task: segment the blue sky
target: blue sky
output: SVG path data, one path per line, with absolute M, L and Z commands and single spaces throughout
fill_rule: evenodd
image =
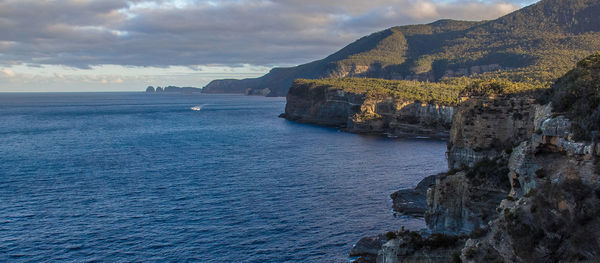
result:
M 292 66 L 322 58 L 363 36 L 392 26 L 430 22 L 444 18 L 472 20 L 493 19 L 537 1 L 506 0 L 328 0 L 142 0 L 0 0 L 0 91 L 117 91 L 142 90 L 149 85 L 158 86 L 173 85 L 202 87 L 213 79 L 259 77 L 275 66 Z

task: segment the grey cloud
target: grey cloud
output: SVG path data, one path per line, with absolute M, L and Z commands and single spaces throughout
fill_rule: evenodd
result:
M 246 64 L 263 65 L 291 65 L 324 57 L 361 36 L 396 25 L 429 22 L 442 18 L 475 19 L 489 19 L 497 17 L 517 8 L 509 2 L 491 0 L 485 3 L 474 0 L 461 0 L 439 3 L 432 0 L 333 0 L 329 1 L 313 0 L 222 0 L 216 5 L 203 1 L 192 1 L 181 9 L 167 1 L 85 0 L 63 0 L 49 1 L 27 0 L 0 0 L 0 65 L 12 63 L 65 65 L 84 68 L 94 65 L 110 64 L 140 66 L 200 65 L 209 64 L 232 65 Z

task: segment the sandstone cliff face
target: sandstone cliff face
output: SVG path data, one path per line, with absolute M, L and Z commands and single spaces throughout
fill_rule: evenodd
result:
M 539 105 L 529 98 L 521 97 L 506 97 L 486 98 L 478 97 L 467 100 L 457 108 L 449 142 L 449 156 L 450 168 L 462 168 L 459 172 L 452 171 L 445 175 L 438 176 L 435 183 L 427 192 L 426 222 L 432 232 L 453 235 L 471 234 L 471 238 L 460 249 L 460 259 L 464 262 L 559 262 L 592 261 L 600 258 L 600 144 L 596 141 L 588 142 L 574 141 L 570 121 L 565 117 L 553 112 L 551 105 Z M 409 254 L 398 252 L 409 246 L 403 240 L 393 239 L 382 245 L 377 262 L 437 262 L 421 254 L 425 249 Z M 454 252 L 446 250 L 447 256 Z
M 502 162 L 492 161 L 491 168 L 487 171 L 477 174 L 470 172 L 462 172 L 452 175 L 448 175 L 439 179 L 433 187 L 429 189 L 427 196 L 428 209 L 425 214 L 426 223 L 431 230 L 435 233 L 441 233 L 458 235 L 463 234 L 470 234 L 473 230 L 486 227 L 489 220 L 493 219 L 496 214 L 496 208 L 501 201 L 506 197 L 509 191 L 509 185 L 506 176 L 506 170 L 502 168 Z M 492 177 L 492 173 L 494 177 L 487 181 L 486 175 Z
M 516 148 L 511 155 L 509 164 L 511 185 L 511 197 L 503 201 L 499 207 L 499 216 L 489 224 L 489 231 L 486 236 L 468 241 L 460 256 L 464 262 L 480 262 L 486 258 L 505 262 L 568 262 L 597 260 L 600 256 L 600 167 L 598 161 L 600 154 L 597 142 L 577 142 L 572 140 L 572 135 L 569 131 L 570 121 L 562 116 L 554 117 L 547 115 L 539 124 L 540 130 Z
M 300 84 L 294 84 L 287 95 L 287 102 L 284 117 L 289 120 L 320 125 L 340 127 L 349 132 L 362 133 L 387 133 L 395 135 L 412 135 L 445 136 L 450 126 L 454 108 L 445 106 L 425 104 L 391 97 L 369 97 L 363 94 L 357 94 L 338 89 L 331 89 L 325 86 L 316 87 Z
M 453 123 L 450 136 L 448 158 L 449 168 L 465 170 L 463 172 L 451 173 L 438 179 L 435 186 L 430 188 L 427 195 L 428 209 L 424 215 L 429 228 L 435 232 L 458 234 L 467 234 L 476 229 L 485 228 L 490 220 L 497 214 L 496 209 L 499 204 L 508 194 L 510 190 L 510 185 L 507 166 L 508 152 L 512 151 L 513 145 L 525 140 L 534 133 L 536 118 L 541 107 L 534 104 L 534 99 L 528 97 L 506 96 L 498 97 L 475 97 L 465 100 L 458 108 L 453 117 Z
M 326 87 L 320 87 L 314 88 L 309 85 L 294 85 L 288 94 L 285 111 L 285 118 L 289 120 L 328 126 L 346 127 L 350 117 L 361 111 L 361 106 L 365 99 L 363 95 L 348 93 L 338 90 L 330 90 Z
M 534 103 L 535 99 L 527 97 L 482 97 L 470 98 L 462 103 L 453 117 L 453 124 L 450 135 L 448 159 L 450 168 L 459 169 L 465 167 L 472 167 L 479 161 L 485 159 L 492 159 L 501 155 L 503 151 L 509 150 L 515 145 L 531 136 L 534 131 L 534 123 L 538 107 Z

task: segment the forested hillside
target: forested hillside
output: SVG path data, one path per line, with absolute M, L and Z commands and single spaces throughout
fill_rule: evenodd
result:
M 276 68 L 261 78 L 230 82 L 226 85 L 217 81 L 206 86 L 213 92 L 221 89 L 272 96 L 285 96 L 294 79 L 303 78 L 309 79 L 350 77 L 401 80 L 439 81 L 444 78 L 466 76 L 477 78 L 500 78 L 514 81 L 539 82 L 551 82 L 568 71 L 578 61 L 600 49 L 600 2 L 596 0 L 544 0 L 492 21 L 473 22 L 446 20 L 441 20 L 430 24 L 395 27 L 362 38 L 324 59 L 295 67 L 289 68 Z M 219 84 L 221 88 L 212 87 Z

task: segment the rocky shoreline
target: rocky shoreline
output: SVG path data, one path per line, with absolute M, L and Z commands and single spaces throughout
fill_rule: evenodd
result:
M 350 132 L 425 135 L 438 134 L 448 131 L 448 172 L 428 177 L 419 183 L 415 189 L 401 190 L 391 194 L 394 211 L 409 216 L 424 217 L 428 228 L 420 231 L 396 230 L 375 236 L 360 239 L 349 254 L 355 262 L 397 263 L 403 262 L 591 262 L 600 258 L 600 136 L 600 97 L 598 90 L 600 79 L 600 52 L 580 62 L 576 68 L 557 81 L 551 89 L 520 89 L 512 84 L 492 83 L 467 87 L 460 96 L 460 104 L 452 107 L 405 100 L 397 97 L 358 93 L 330 86 L 295 82 L 288 95 L 284 117 L 289 120 L 313 124 L 339 127 Z
M 571 121 L 563 115 L 552 111 L 552 104 L 538 104 L 530 97 L 513 96 L 483 97 L 474 96 L 459 106 L 455 114 L 449 142 L 449 172 L 425 178 L 415 189 L 397 191 L 391 195 L 394 210 L 408 215 L 425 217 L 428 229 L 420 232 L 401 231 L 362 239 L 356 244 L 350 255 L 357 258 L 355 262 L 561 262 L 592 260 L 600 256 L 600 249 L 598 245 L 600 224 L 600 176 L 598 172 L 598 160 L 600 156 L 600 144 L 596 142 L 575 141 L 571 132 Z M 456 242 L 440 248 L 420 245 L 423 239 L 414 239 L 418 235 L 424 236 L 441 235 Z
M 288 93 L 285 111 L 280 117 L 293 121 L 324 126 L 335 127 L 348 132 L 366 134 L 380 134 L 397 137 L 416 137 L 423 136 L 433 138 L 449 138 L 449 132 L 454 111 L 454 107 L 406 100 L 389 96 L 370 96 L 346 91 L 342 89 L 333 89 L 327 86 L 313 86 L 301 83 L 295 82 Z

